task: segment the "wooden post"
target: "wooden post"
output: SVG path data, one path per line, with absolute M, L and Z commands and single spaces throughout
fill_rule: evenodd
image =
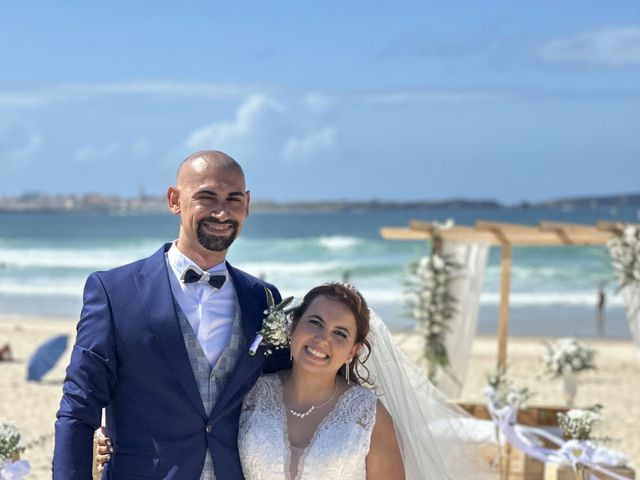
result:
M 506 371 L 507 363 L 507 350 L 509 310 L 510 276 L 511 272 L 512 256 L 512 239 L 506 234 L 505 230 L 513 229 L 526 230 L 531 228 L 500 223 L 477 221 L 476 228 L 480 230 L 487 230 L 491 232 L 499 242 L 502 248 L 501 255 L 501 287 L 498 330 L 498 368 L 502 371 Z
M 506 239 L 502 244 L 501 279 L 501 296 L 499 316 L 498 335 L 498 366 L 504 370 L 507 366 L 507 344 L 509 316 L 509 304 L 510 280 L 512 257 L 512 246 Z

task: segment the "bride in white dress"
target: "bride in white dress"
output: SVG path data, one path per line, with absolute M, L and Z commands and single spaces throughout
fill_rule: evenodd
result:
M 353 286 L 337 283 L 330 283 L 311 289 L 294 312 L 291 340 L 292 369 L 261 377 L 243 401 L 238 442 L 241 463 L 246 480 L 379 480 L 496 480 L 497 473 L 483 458 L 482 451 L 488 441 L 486 425 L 473 419 L 456 406 L 431 384 L 422 370 L 396 347 L 392 336 L 380 318 L 368 309 L 365 299 Z
M 293 313 L 291 343 L 292 369 L 261 377 L 244 400 L 241 416 L 238 445 L 245 480 L 326 480 L 330 479 L 353 480 L 401 480 L 405 478 L 402 460 L 391 417 L 372 390 L 358 384 L 366 382 L 367 376 L 358 354 L 361 349 L 369 350 L 369 308 L 359 292 L 342 284 L 332 283 L 313 288 Z

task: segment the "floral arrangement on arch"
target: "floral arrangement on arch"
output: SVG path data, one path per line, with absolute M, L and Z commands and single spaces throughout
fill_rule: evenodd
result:
M 596 351 L 583 345 L 573 338 L 562 338 L 552 344 L 546 344 L 546 351 L 543 356 L 543 362 L 544 372 L 552 377 L 556 378 L 568 373 L 577 373 L 586 370 L 596 368 L 594 360 Z
M 450 323 L 457 311 L 457 299 L 450 294 L 450 285 L 462 267 L 451 258 L 440 253 L 440 247 L 442 243 L 441 231 L 452 226 L 454 222 L 450 220 L 443 224 L 433 222 L 434 228 L 432 233 L 431 254 L 409 264 L 407 276 L 405 282 L 407 297 L 406 303 L 408 316 L 414 319 L 417 323 L 419 331 L 425 339 L 424 356 L 428 364 L 428 377 L 435 384 L 439 371 L 446 372 L 454 381 L 458 381 L 449 369 L 450 363 L 445 341 L 447 333 L 451 331 Z
M 608 248 L 611 259 L 615 277 L 619 286 L 618 291 L 630 285 L 640 289 L 640 225 L 625 225 L 621 232 L 608 242 Z
M 499 365 L 495 371 L 487 375 L 487 385 L 485 389 L 485 395 L 493 404 L 496 408 L 511 407 L 516 410 L 526 408 L 526 403 L 535 395 L 526 387 L 515 387 L 513 383 L 508 377 L 505 368 Z

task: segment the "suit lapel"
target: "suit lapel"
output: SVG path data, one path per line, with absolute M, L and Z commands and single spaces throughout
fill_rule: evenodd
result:
M 247 381 L 255 375 L 256 370 L 261 370 L 265 361 L 264 355 L 260 352 L 253 356 L 249 355 L 249 348 L 255 337 L 263 318 L 264 303 L 258 293 L 250 278 L 227 263 L 227 269 L 233 281 L 241 311 L 241 319 L 245 342 L 241 347 L 241 351 L 235 368 L 228 380 L 227 384 L 212 411 L 211 416 L 217 415 L 234 397 L 237 391 L 247 384 Z M 264 296 L 262 289 L 260 293 Z
M 183 389 L 187 397 L 194 405 L 202 417 L 207 418 L 193 372 L 180 328 L 169 279 L 165 256 L 165 254 L 171 244 L 167 244 L 148 259 L 137 279 L 137 283 L 142 303 L 145 307 L 147 314 L 146 319 L 148 324 L 165 355 L 170 368 Z
M 256 289 L 250 278 L 227 263 L 227 267 L 233 281 L 241 310 L 243 332 L 247 341 L 250 345 L 257 333 L 257 329 L 261 325 L 263 317 L 263 304 L 266 303 L 266 296 L 262 288 L 258 294 Z M 263 295 L 264 303 L 258 295 Z

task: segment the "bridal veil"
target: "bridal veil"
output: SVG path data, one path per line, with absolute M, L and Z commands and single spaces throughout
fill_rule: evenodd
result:
M 497 474 L 480 454 L 481 447 L 494 442 L 491 429 L 485 423 L 474 419 L 444 396 L 427 378 L 423 371 L 405 354 L 397 347 L 389 331 L 379 316 L 372 311 L 369 338 L 372 348 L 371 355 L 366 364 L 379 397 L 393 418 L 403 458 L 407 480 L 474 480 L 497 479 Z

